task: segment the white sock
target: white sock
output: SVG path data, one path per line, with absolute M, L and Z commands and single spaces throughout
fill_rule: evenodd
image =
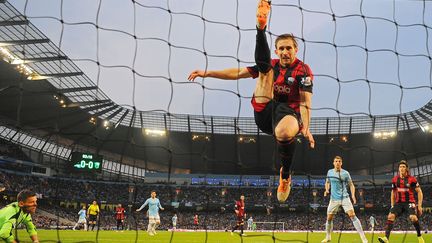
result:
M 147 230 L 148 232 L 152 232 L 153 227 L 153 223 L 149 223 L 148 226 Z
M 355 228 L 360 235 L 361 238 L 364 239 L 366 238 L 363 230 L 362 227 L 361 223 L 357 217 L 355 215 L 355 217 L 351 219 Z
M 333 230 L 333 222 L 332 220 L 330 221 L 327 220 L 325 225 L 326 227 L 326 239 L 331 239 L 331 234 Z
M 154 225 L 153 223 L 153 228 L 152 229 L 154 233 L 156 229 L 156 228 L 160 225 L 156 223 Z
M 87 231 L 87 224 L 84 223 L 83 226 L 84 224 L 84 230 Z
M 78 225 L 78 224 L 77 222 L 73 228 L 74 231 Z

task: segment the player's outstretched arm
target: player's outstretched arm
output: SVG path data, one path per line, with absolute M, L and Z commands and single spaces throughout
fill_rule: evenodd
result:
M 305 91 L 300 91 L 301 104 L 300 105 L 300 111 L 303 124 L 303 129 L 300 131 L 303 135 L 309 142 L 312 149 L 315 145 L 315 141 L 312 134 L 311 133 L 309 127 L 310 129 L 311 109 L 312 97 L 312 93 Z
M 422 191 L 420 187 L 421 186 L 419 186 L 415 189 L 417 193 L 418 203 L 417 209 L 418 211 L 418 216 L 421 216 L 422 214 L 423 209 L 422 211 L 423 194 Z
M 138 209 L 136 210 L 137 212 L 141 211 L 144 207 L 146 207 L 149 202 L 148 199 L 147 199 L 143 205 Z
M 395 206 L 394 205 L 395 199 L 395 195 L 393 190 L 391 190 L 391 196 L 390 194 L 391 200 L 391 207 Z
M 235 80 L 243 78 L 249 78 L 253 76 L 250 73 L 247 68 L 228 68 L 230 69 L 216 70 L 195 70 L 190 73 L 188 77 L 189 82 L 190 81 L 194 81 L 198 77 L 209 77 L 227 80 Z
M 353 204 L 354 204 L 358 203 L 356 201 L 355 191 L 355 187 L 354 183 L 350 180 L 349 184 L 351 193 L 352 201 L 353 199 Z
M 327 177 L 325 184 L 325 188 L 324 197 L 326 197 L 330 192 L 330 183 L 328 178 Z

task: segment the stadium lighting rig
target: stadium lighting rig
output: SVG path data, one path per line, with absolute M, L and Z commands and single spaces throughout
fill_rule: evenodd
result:
M 26 76 L 28 80 L 36 80 L 45 79 L 39 77 L 43 77 L 38 74 L 31 68 L 27 65 L 26 65 L 24 60 L 22 60 L 14 55 L 7 49 L 3 47 L 0 47 L 0 54 L 3 60 L 13 65 L 17 65 L 16 69 L 22 74 Z
M 144 134 L 148 136 L 155 137 L 164 137 L 166 136 L 166 132 L 165 130 L 149 129 L 144 129 Z
M 208 135 L 198 134 L 193 134 L 192 136 L 192 140 L 195 141 L 210 141 L 210 137 Z
M 108 120 L 104 120 L 103 122 L 103 126 L 106 130 L 110 129 L 111 125 L 111 124 Z
M 102 125 L 102 126 L 105 130 L 109 130 L 112 126 L 112 123 L 107 120 L 102 120 L 102 122 L 98 124 L 103 124 Z M 98 120 L 101 120 L 94 116 L 91 116 L 89 119 L 89 123 L 94 124 L 92 125 L 97 125 L 98 123 Z
M 342 143 L 346 143 L 350 140 L 349 139 L 347 135 L 342 135 L 338 137 L 330 137 L 329 139 L 329 143 L 334 143 L 338 142 Z
M 378 139 L 385 140 L 392 138 L 393 138 L 398 134 L 394 131 L 383 131 L 379 132 L 376 132 L 373 134 L 374 138 Z
M 238 138 L 238 142 L 241 143 L 256 143 L 256 139 L 253 137 L 241 136 Z
M 59 95 L 53 95 L 54 99 L 58 101 L 60 106 L 63 108 L 66 108 L 67 107 L 67 103 L 64 97 L 63 96 L 58 94 Z
M 428 125 L 424 125 L 426 126 L 420 126 L 421 130 L 426 133 L 432 133 L 432 127 Z

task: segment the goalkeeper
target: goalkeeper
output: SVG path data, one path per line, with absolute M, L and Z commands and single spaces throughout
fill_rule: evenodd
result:
M 17 202 L 12 203 L 8 205 L 0 210 L 0 238 L 5 242 L 11 243 L 16 243 L 19 241 L 15 239 L 13 230 L 15 229 L 15 233 L 16 235 L 16 230 L 19 224 L 24 224 L 31 239 L 33 243 L 37 243 L 39 242 L 35 226 L 32 222 L 31 214 L 35 213 L 37 205 L 37 198 L 35 193 L 29 190 L 22 190 L 17 197 Z

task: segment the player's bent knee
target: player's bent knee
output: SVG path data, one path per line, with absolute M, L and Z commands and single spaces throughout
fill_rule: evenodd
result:
M 277 126 L 275 128 L 275 135 L 278 141 L 288 141 L 294 138 L 297 134 L 299 130 L 297 124 L 292 125 L 291 122 L 283 122 L 283 120 L 281 120 Z
M 416 215 L 410 215 L 409 217 L 411 221 L 411 222 L 415 222 L 419 220 L 418 219 Z
M 396 217 L 395 218 L 395 214 L 389 214 L 387 219 L 391 221 L 394 221 Z

